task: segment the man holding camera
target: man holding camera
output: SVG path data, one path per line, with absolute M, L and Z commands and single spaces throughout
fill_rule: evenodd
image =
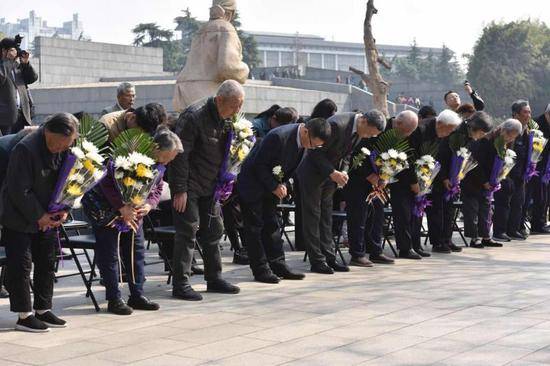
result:
M 17 36 L 14 38 L 4 38 L 0 42 L 0 132 L 4 135 L 17 132 L 21 130 L 26 126 L 32 124 L 30 101 L 27 86 L 35 82 L 39 77 L 29 62 L 30 54 L 20 49 L 21 37 Z

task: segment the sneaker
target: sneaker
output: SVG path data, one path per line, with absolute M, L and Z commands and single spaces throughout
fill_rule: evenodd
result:
M 158 303 L 153 302 L 146 297 L 145 296 L 135 297 L 130 296 L 127 305 L 136 310 L 154 311 L 159 310 L 160 307 Z
M 189 301 L 200 301 L 203 299 L 202 295 L 194 290 L 189 284 L 185 284 L 185 285 L 178 287 L 174 287 L 172 292 L 172 296 L 179 299 Z
M 49 332 L 50 330 L 47 324 L 42 321 L 38 319 L 33 315 L 29 315 L 27 318 L 23 319 L 19 318 L 15 326 L 15 330 L 23 331 L 25 332 L 40 333 Z
M 43 322 L 48 326 L 52 328 L 65 328 L 66 326 L 66 321 L 58 317 L 50 311 L 45 312 L 47 313 L 39 314 L 38 311 L 35 315 L 35 317 L 39 320 Z
M 132 314 L 133 310 L 133 309 L 126 304 L 123 299 L 117 299 L 115 300 L 109 300 L 108 303 L 108 312 L 118 315 L 128 315 Z
M 226 281 L 222 279 L 217 279 L 219 280 L 207 282 L 207 292 L 221 293 L 226 294 L 237 294 L 240 292 L 240 288 L 237 286 L 233 285 Z

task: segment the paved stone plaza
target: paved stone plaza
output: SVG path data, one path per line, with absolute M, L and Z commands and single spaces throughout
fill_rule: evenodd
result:
M 527 242 L 515 242 L 500 249 L 467 249 L 461 254 L 447 255 L 439 254 L 419 262 L 400 260 L 395 265 L 370 268 L 353 268 L 351 273 L 331 275 L 307 274 L 307 280 L 270 285 L 252 282 L 249 268 L 231 264 L 229 249 L 223 251 L 226 277 L 242 286 L 241 294 L 234 296 L 206 294 L 204 302 L 192 303 L 172 299 L 161 264 L 147 267 L 148 279 L 146 289 L 148 296 L 160 302 L 162 310 L 150 313 L 138 312 L 126 317 L 95 312 L 90 301 L 86 298 L 79 278 L 62 279 L 57 283 L 54 300 L 55 310 L 70 323 L 67 329 L 53 329 L 49 334 L 31 334 L 12 331 L 15 317 L 8 312 L 8 300 L 0 300 L 0 365 L 43 364 L 66 365 L 116 365 L 126 363 L 137 365 L 301 365 L 540 365 L 550 363 L 550 237 L 533 236 Z M 293 267 L 307 270 L 300 253 L 288 254 Z M 103 289 L 96 282 L 95 291 L 105 309 Z M 66 261 L 62 272 L 72 269 L 73 261 Z M 205 285 L 195 278 L 198 290 L 205 290 Z

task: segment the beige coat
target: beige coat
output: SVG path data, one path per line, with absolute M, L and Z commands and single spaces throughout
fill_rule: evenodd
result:
M 103 115 L 98 121 L 103 124 L 107 129 L 109 133 L 109 141 L 112 142 L 123 131 L 128 129 L 126 122 L 124 117 L 126 110 L 117 111 Z
M 214 19 L 203 25 L 193 40 L 186 64 L 178 77 L 173 98 L 173 106 L 176 111 L 180 112 L 197 100 L 214 95 L 220 84 L 225 80 L 232 79 L 244 84 L 248 76 L 249 70 L 248 66 L 242 62 L 242 46 L 237 33 L 232 24 L 223 19 Z

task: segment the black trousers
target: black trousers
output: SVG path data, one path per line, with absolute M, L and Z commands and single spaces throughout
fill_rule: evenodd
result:
M 145 250 L 142 225 L 133 236 L 134 242 L 132 246 L 132 232 L 121 233 L 120 238 L 120 252 L 119 254 L 118 239 L 119 232 L 115 229 L 106 227 L 92 227 L 96 238 L 95 251 L 97 265 L 100 271 L 103 282 L 106 289 L 106 301 L 121 299 L 121 292 L 119 288 L 120 277 L 119 264 L 119 260 L 123 263 L 128 280 L 130 296 L 137 298 L 143 295 L 143 285 L 145 281 L 145 272 L 144 268 L 145 254 Z M 132 282 L 132 256 L 133 254 L 134 277 Z
M 336 190 L 336 184 L 329 179 L 321 176 L 306 157 L 302 162 L 298 170 L 301 195 L 302 225 L 303 238 L 306 251 L 309 257 L 309 261 L 313 265 L 325 262 L 333 262 L 336 260 L 335 251 L 335 246 L 332 236 L 332 225 L 333 197 Z
M 428 230 L 428 234 L 431 245 L 435 247 L 446 246 L 450 245 L 452 242 L 453 227 L 454 223 L 455 211 L 452 200 L 450 201 L 446 201 L 442 190 L 434 190 L 430 196 L 432 205 L 427 208 Z
M 294 245 L 296 250 L 305 250 L 304 244 L 303 233 L 302 213 L 301 202 L 301 198 L 300 185 L 297 177 L 295 175 L 293 186 L 293 191 L 295 207 L 295 217 L 294 221 L 295 225 L 295 241 Z
M 464 217 L 464 232 L 465 236 L 473 239 L 482 238 L 490 238 L 490 232 L 492 224 L 492 209 L 490 199 L 487 195 L 485 190 L 481 190 L 477 192 L 463 192 L 461 197 L 463 203 L 462 210 Z
M 173 210 L 173 216 L 176 232 L 174 244 L 173 259 L 172 267 L 173 273 L 173 287 L 178 287 L 187 284 L 191 275 L 191 268 L 195 245 L 196 238 L 203 249 L 204 259 L 205 280 L 209 282 L 217 280 L 221 277 L 222 266 L 219 245 L 220 240 L 223 234 L 223 224 L 220 213 L 220 205 L 214 202 L 213 195 L 200 197 L 192 192 L 188 192 L 188 196 L 186 210 L 182 213 Z
M 380 234 L 383 228 L 383 207 L 379 201 L 374 201 L 372 206 L 366 202 L 367 195 L 372 191 L 368 182 L 354 182 L 349 184 L 345 187 L 344 192 L 346 203 L 346 211 L 348 230 L 349 254 L 355 258 L 363 257 L 368 253 L 374 255 L 378 255 L 382 253 L 381 240 L 375 240 L 376 234 L 372 234 L 380 227 Z M 382 209 L 381 221 L 380 218 L 380 210 L 373 206 L 378 202 Z M 381 235 L 377 236 L 381 239 Z
M 392 184 L 390 187 L 392 211 L 396 243 L 399 251 L 405 252 L 411 250 L 412 248 L 416 249 L 420 248 L 421 241 L 420 237 L 421 233 L 421 219 L 413 215 L 414 194 L 410 190 L 409 186 L 404 186 L 397 184 Z
M 494 207 L 495 211 L 494 215 L 493 226 L 494 234 L 513 233 L 519 231 L 522 227 L 523 208 L 525 203 L 525 181 L 518 179 L 506 179 L 501 182 L 501 189 L 494 194 Z
M 540 230 L 546 226 L 549 201 L 549 187 L 550 185 L 542 183 L 540 177 L 534 176 L 528 184 L 528 189 L 525 202 L 531 201 L 531 216 L 530 221 L 532 230 Z M 527 203 L 524 210 L 524 217 L 527 216 Z
M 53 286 L 54 286 L 57 237 L 55 231 L 43 232 L 33 234 L 23 233 L 6 228 L 2 229 L 2 241 L 6 249 L 7 264 L 6 279 L 6 287 L 9 292 L 10 300 L 10 311 L 15 312 L 31 312 L 33 308 L 37 310 L 46 310 L 52 308 Z M 31 304 L 30 281 L 30 274 L 34 262 L 33 284 L 34 304 Z
M 239 202 L 238 197 L 235 192 L 224 204 L 222 207 L 222 215 L 225 232 L 230 242 L 232 250 L 239 250 L 243 248 L 241 241 L 243 234 L 243 221 L 241 209 Z
M 260 200 L 249 202 L 242 199 L 240 201 L 244 222 L 244 242 L 247 249 L 250 262 L 250 267 L 255 277 L 269 271 L 269 266 L 283 264 L 285 259 L 282 236 L 277 219 L 277 205 L 278 201 L 277 197 L 270 193 L 263 196 Z

